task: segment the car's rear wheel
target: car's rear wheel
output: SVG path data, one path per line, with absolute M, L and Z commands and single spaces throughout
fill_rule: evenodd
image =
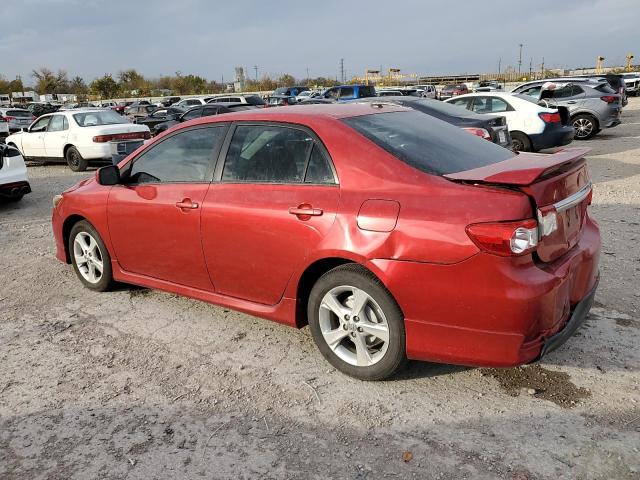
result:
M 580 140 L 586 140 L 591 138 L 598 133 L 599 129 L 598 123 L 596 119 L 592 116 L 587 114 L 580 114 L 572 117 L 572 123 L 575 130 L 575 139 Z
M 530 141 L 527 135 L 521 132 L 515 131 L 511 133 L 512 142 L 512 146 L 514 151 L 530 152 L 532 150 L 532 146 Z
M 351 376 L 364 380 L 379 380 L 389 377 L 402 367 L 406 359 L 405 334 L 403 314 L 392 296 L 380 281 L 370 272 L 360 265 L 348 264 L 336 268 L 324 274 L 316 283 L 310 293 L 307 310 L 309 323 L 314 340 L 323 356 L 337 369 Z
M 78 277 L 87 288 L 98 291 L 107 291 L 113 287 L 114 281 L 112 276 L 111 259 L 109 253 L 100 236 L 93 226 L 88 222 L 83 220 L 75 224 L 72 228 L 70 233 L 68 245 L 72 263 L 75 271 Z
M 67 149 L 65 156 L 68 165 L 72 171 L 77 172 L 86 170 L 88 165 L 88 161 L 82 157 L 82 156 L 76 148 L 72 146 Z

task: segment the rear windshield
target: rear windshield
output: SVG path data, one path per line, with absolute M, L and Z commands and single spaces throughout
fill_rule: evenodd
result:
M 129 123 L 126 117 L 124 117 L 111 110 L 97 110 L 95 111 L 74 114 L 73 117 L 79 126 L 84 127 Z
M 612 93 L 617 93 L 611 86 L 605 83 L 602 83 L 597 86 L 593 87 L 597 90 L 603 93 L 609 93 L 614 94 Z
M 341 120 L 382 148 L 407 164 L 425 173 L 440 175 L 464 171 L 485 166 L 503 161 L 514 156 L 512 152 L 428 115 L 413 111 L 411 112 L 394 112 L 347 118 Z
M 32 116 L 31 112 L 27 110 L 8 110 L 6 114 L 8 116 L 16 117 L 21 118 L 31 118 Z

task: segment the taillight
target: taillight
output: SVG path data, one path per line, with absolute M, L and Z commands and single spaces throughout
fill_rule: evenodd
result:
M 604 96 L 600 97 L 601 100 L 609 104 L 618 102 L 618 98 L 614 96 L 608 95 L 609 96 Z
M 16 117 L 10 116 L 7 116 L 3 117 L 5 121 L 10 122 L 8 121 L 16 120 Z
M 489 133 L 486 129 L 474 127 L 463 127 L 463 131 L 464 130 L 472 134 L 490 141 L 492 141 L 491 137 Z
M 535 250 L 538 244 L 538 224 L 536 220 L 532 219 L 510 222 L 481 223 L 468 225 L 466 231 L 471 240 L 482 250 L 495 255 L 504 256 L 519 256 L 527 254 Z
M 142 139 L 150 139 L 151 135 L 149 131 L 145 132 L 136 132 L 117 134 L 106 135 L 102 135 L 94 136 L 92 140 L 96 143 L 105 143 L 111 141 L 127 140 Z
M 0 122 L 8 122 L 8 120 L 4 117 L 0 115 Z
M 559 113 L 540 113 L 539 116 L 545 123 L 557 123 L 561 122 L 561 118 Z

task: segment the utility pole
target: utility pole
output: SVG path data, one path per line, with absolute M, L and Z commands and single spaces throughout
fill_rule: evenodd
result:
M 306 67 L 306 77 L 308 81 L 310 78 L 309 73 L 309 69 L 310 68 Z
M 340 63 L 340 73 L 341 83 L 343 83 L 345 82 L 344 63 L 344 58 L 341 58 Z
M 256 65 L 254 65 L 255 75 L 255 80 L 257 83 L 258 79 L 258 66 Z
M 532 63 L 533 59 L 531 58 L 530 62 L 529 71 L 529 80 L 531 79 L 532 73 Z
M 521 72 L 522 56 L 522 51 L 523 45 L 521 42 L 519 45 L 519 51 L 518 70 L 518 74 L 520 77 Z
M 501 73 L 501 56 L 498 61 L 498 75 L 502 74 Z
M 541 77 L 544 77 L 545 73 L 545 69 L 544 66 L 545 60 L 543 56 L 541 66 Z

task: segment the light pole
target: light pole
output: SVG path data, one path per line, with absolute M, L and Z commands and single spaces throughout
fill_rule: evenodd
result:
M 255 80 L 257 83 L 258 79 L 258 66 L 256 65 L 254 65 L 255 75 Z
M 521 72 L 522 56 L 522 51 L 523 45 L 521 42 L 519 45 L 519 53 L 518 70 L 518 74 L 520 77 Z

